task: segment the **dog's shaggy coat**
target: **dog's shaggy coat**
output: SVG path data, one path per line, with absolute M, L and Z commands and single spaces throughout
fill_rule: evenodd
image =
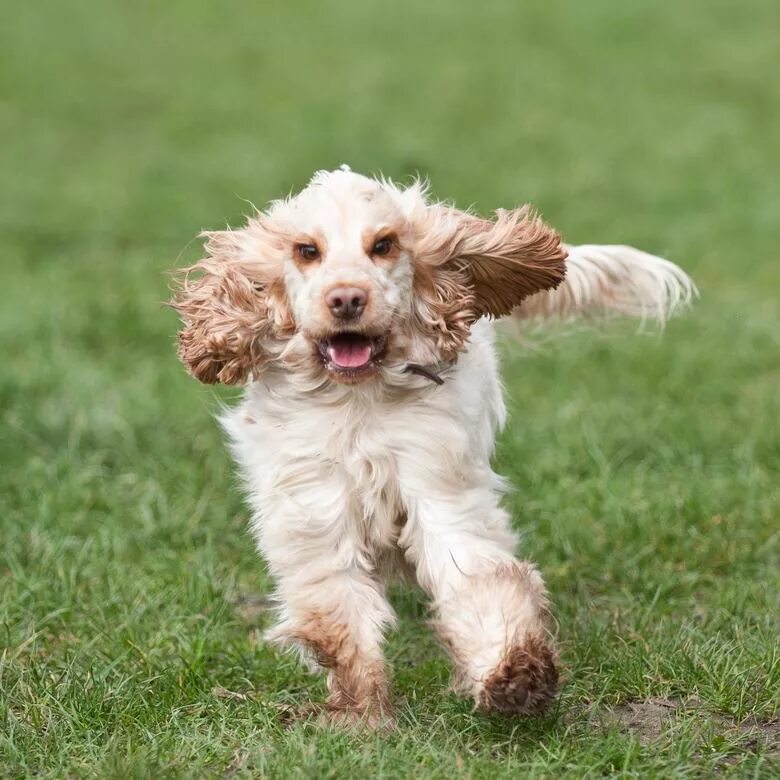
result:
M 565 318 L 591 312 L 615 312 L 663 320 L 694 292 L 689 278 L 673 264 L 624 246 L 565 247 L 557 234 L 526 206 L 485 219 L 430 200 L 419 181 L 404 189 L 386 180 L 371 180 L 345 169 L 317 173 L 304 191 L 253 216 L 242 229 L 207 233 L 207 257 L 185 274 L 173 303 L 183 319 L 178 354 L 193 375 L 203 382 L 247 385 L 243 402 L 221 418 L 244 478 L 253 511 L 253 531 L 278 587 L 279 621 L 269 634 L 273 640 L 298 646 L 313 663 L 327 670 L 329 694 L 324 713 L 338 722 L 389 723 L 393 717 L 381 644 L 395 617 L 384 593 L 390 574 L 409 573 L 431 598 L 437 631 L 453 660 L 455 685 L 485 710 L 533 714 L 545 711 L 557 691 L 556 654 L 547 630 L 548 606 L 543 579 L 532 563 L 515 559 L 516 537 L 501 503 L 502 482 L 489 465 L 496 433 L 506 420 L 490 319 L 514 312 L 518 318 Z

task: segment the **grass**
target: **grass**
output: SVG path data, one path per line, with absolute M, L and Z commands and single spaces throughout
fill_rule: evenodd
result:
M 768 730 L 780 704 L 780 314 L 777 50 L 778 7 L 774 0 L 695 0 L 666 7 L 653 2 L 444 3 L 312 2 L 268 4 L 194 2 L 114 4 L 70 0 L 54 4 L 17 4 L 0 29 L 0 133 L 2 276 L 0 315 L 0 775 L 49 777 L 276 776 L 487 777 L 779 775 L 777 745 L 746 735 L 744 723 Z M 396 595 L 402 625 L 389 642 L 401 726 L 392 736 L 349 736 L 284 722 L 285 707 L 323 696 L 323 684 L 258 642 L 267 579 L 246 532 L 247 517 L 213 415 L 217 402 L 236 393 L 208 391 L 187 378 L 174 357 L 175 316 L 159 306 L 168 293 L 165 269 L 198 257 L 189 240 L 199 229 L 237 222 L 251 207 L 303 183 L 313 170 L 347 161 L 357 170 L 429 174 L 438 195 L 486 210 L 531 199 L 571 242 L 628 242 L 681 261 L 702 288 L 702 302 L 660 336 L 638 335 L 632 324 L 536 337 L 533 350 L 507 345 L 504 362 L 513 420 L 498 446 L 497 465 L 519 488 L 508 500 L 529 556 L 541 563 L 554 601 L 567 677 L 558 708 L 541 722 L 484 717 L 446 691 L 449 667 L 424 623 L 426 605 L 414 592 Z M 607 714 L 651 697 L 684 702 L 653 739 Z

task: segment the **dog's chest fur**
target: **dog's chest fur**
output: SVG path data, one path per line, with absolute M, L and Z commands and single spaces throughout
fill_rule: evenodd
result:
M 336 557 L 347 565 L 356 542 L 362 563 L 375 562 L 395 548 L 410 508 L 422 500 L 450 495 L 470 469 L 487 469 L 495 431 L 504 415 L 491 338 L 478 333 L 441 388 L 415 377 L 399 390 L 333 387 L 317 394 L 294 393 L 286 377 L 269 377 L 249 388 L 242 404 L 222 417 L 254 508 L 253 525 L 262 550 L 282 543 L 301 552 L 330 540 Z
M 403 512 L 400 496 L 397 461 L 392 449 L 387 446 L 387 433 L 365 425 L 359 429 L 351 432 L 352 446 L 347 445 L 342 451 L 341 460 L 345 480 L 355 505 L 353 519 L 358 525 L 357 531 L 364 539 L 369 548 L 385 547 L 395 545 L 399 528 L 399 519 Z
M 260 388 L 248 395 L 243 405 L 223 419 L 257 511 L 256 521 L 264 525 L 274 525 L 279 514 L 286 515 L 292 502 L 298 508 L 300 524 L 324 533 L 336 528 L 355 539 L 360 538 L 366 555 L 374 556 L 381 548 L 395 547 L 404 511 L 401 498 L 400 470 L 407 448 L 405 441 L 432 419 L 431 413 L 407 408 L 402 404 L 366 398 L 356 394 L 348 402 L 302 404 L 300 408 L 288 401 L 281 403 Z M 292 497 L 288 502 L 282 496 Z

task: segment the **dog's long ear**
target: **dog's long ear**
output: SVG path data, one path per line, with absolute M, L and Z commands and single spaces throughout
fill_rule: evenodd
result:
M 557 287 L 564 278 L 567 253 L 561 243 L 560 236 L 527 206 L 510 211 L 499 209 L 494 220 L 477 217 L 443 205 L 430 205 L 426 237 L 422 238 L 422 261 L 441 268 L 460 272 L 472 296 L 471 306 L 473 319 L 486 315 L 496 317 L 507 315 L 527 297 L 542 290 Z
M 266 264 L 245 258 L 246 245 L 251 244 L 252 236 L 246 230 L 232 231 L 205 232 L 207 257 L 181 272 L 171 305 L 180 315 L 184 326 L 178 334 L 178 356 L 193 376 L 204 383 L 243 384 L 251 373 L 261 369 L 266 359 L 262 344 L 273 332 L 274 314 L 269 307 L 272 281 Z

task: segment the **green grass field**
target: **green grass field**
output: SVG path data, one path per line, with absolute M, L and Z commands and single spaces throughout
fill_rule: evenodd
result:
M 780 140 L 780 8 L 775 0 L 659 2 L 367 2 L 67 2 L 6 6 L 0 28 L 0 263 L 0 776 L 73 777 L 468 777 L 697 776 L 780 777 Z M 523 553 L 541 564 L 554 602 L 566 679 L 557 710 L 538 722 L 483 716 L 447 692 L 449 666 L 425 624 L 426 604 L 415 592 L 396 595 L 401 626 L 388 642 L 400 725 L 394 734 L 359 736 L 318 730 L 287 717 L 298 704 L 323 696 L 323 683 L 262 644 L 268 581 L 247 531 L 247 515 L 213 415 L 219 402 L 237 395 L 198 386 L 175 360 L 176 315 L 165 309 L 169 268 L 198 258 L 197 231 L 237 223 L 251 208 L 301 185 L 315 169 L 345 163 L 362 172 L 430 175 L 436 195 L 485 211 L 530 200 L 573 242 L 631 243 L 676 260 L 695 276 L 702 300 L 661 335 L 638 334 L 635 323 L 534 336 L 531 349 L 509 344 L 503 352 L 512 419 L 498 446 L 497 467 L 518 486 L 508 503 L 524 537 Z

